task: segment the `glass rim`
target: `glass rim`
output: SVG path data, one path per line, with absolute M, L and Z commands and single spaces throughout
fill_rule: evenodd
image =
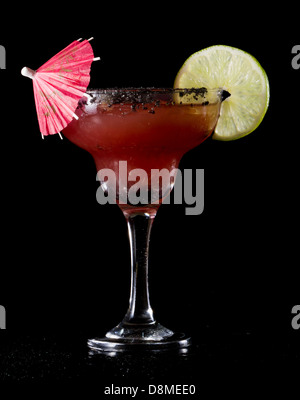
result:
M 161 93 L 179 93 L 183 92 L 187 94 L 192 93 L 199 93 L 200 91 L 204 91 L 208 93 L 220 93 L 224 90 L 221 88 L 208 89 L 204 87 L 198 88 L 183 88 L 153 87 L 120 87 L 122 88 L 114 87 L 108 88 L 88 88 L 86 93 L 97 93 L 102 94 L 113 92 L 139 92 L 146 93 L 144 92 Z
M 204 87 L 198 88 L 168 88 L 146 87 L 129 87 L 119 88 L 92 88 L 87 90 L 86 93 L 89 98 L 90 103 L 97 103 L 101 104 L 102 102 L 109 105 L 131 103 L 137 104 L 141 103 L 153 103 L 163 101 L 172 104 L 187 105 L 185 104 L 202 105 L 215 104 L 223 101 L 223 95 L 226 91 L 220 88 L 212 89 L 208 89 Z

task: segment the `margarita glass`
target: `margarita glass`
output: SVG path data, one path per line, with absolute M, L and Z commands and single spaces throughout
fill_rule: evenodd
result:
M 157 211 L 164 198 L 169 194 L 173 187 L 177 168 L 182 157 L 187 151 L 199 145 L 211 135 L 217 123 L 224 94 L 223 90 L 189 89 L 134 89 L 100 89 L 88 91 L 89 99 L 85 97 L 80 101 L 76 111 L 79 120 L 74 120 L 63 130 L 63 134 L 72 142 L 90 153 L 93 157 L 98 171 L 112 171 L 116 178 L 113 188 L 105 179 L 100 179 L 102 189 L 113 194 L 127 221 L 131 254 L 131 283 L 129 307 L 123 321 L 101 338 L 89 339 L 88 344 L 90 348 L 102 351 L 121 351 L 135 349 L 178 349 L 188 347 L 192 341 L 185 334 L 173 332 L 156 321 L 150 304 L 148 286 L 148 259 L 150 232 Z M 144 189 L 145 201 L 133 202 L 128 195 L 132 180 L 126 179 L 126 186 L 120 177 L 125 174 L 128 179 L 133 171 L 143 170 L 146 176 L 153 178 L 152 171 L 167 170 L 173 178 L 166 187 L 159 187 L 154 198 L 149 195 L 153 185 L 151 179 L 139 182 L 139 188 Z M 126 165 L 126 170 L 121 170 L 122 165 Z

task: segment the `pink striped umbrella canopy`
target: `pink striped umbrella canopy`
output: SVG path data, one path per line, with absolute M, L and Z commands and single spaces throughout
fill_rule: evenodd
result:
M 57 133 L 61 136 L 60 132 L 70 123 L 73 118 L 78 118 L 74 112 L 77 108 L 78 100 L 84 96 L 90 80 L 90 72 L 92 62 L 101 59 L 98 57 L 95 58 L 91 44 L 89 43 L 91 39 L 81 41 L 81 39 L 76 40 L 66 47 L 35 71 L 29 68 L 25 67 L 21 70 L 22 75 L 29 77 L 33 80 L 33 85 L 35 102 L 40 130 L 43 138 L 48 135 L 52 135 Z

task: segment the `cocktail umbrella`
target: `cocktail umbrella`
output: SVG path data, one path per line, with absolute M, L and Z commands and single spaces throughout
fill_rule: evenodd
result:
M 78 102 L 84 95 L 88 97 L 85 93 L 90 80 L 90 71 L 92 62 L 100 59 L 100 57 L 94 57 L 93 49 L 89 42 L 92 38 L 85 40 L 79 39 L 73 42 L 57 54 L 35 71 L 29 68 L 25 67 L 21 70 L 22 75 L 29 77 L 33 80 L 34 95 L 39 125 L 42 137 L 57 133 L 61 136 L 60 131 L 66 127 L 73 118 L 79 119 L 74 112 L 76 109 Z

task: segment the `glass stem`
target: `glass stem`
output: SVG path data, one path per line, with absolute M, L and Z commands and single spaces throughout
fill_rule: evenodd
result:
M 125 215 L 127 221 L 130 245 L 131 257 L 131 287 L 129 305 L 128 310 L 123 321 L 124 324 L 145 325 L 154 324 L 155 321 L 149 299 L 148 278 L 148 264 L 149 244 L 151 228 L 154 220 L 154 215 L 143 214 Z

